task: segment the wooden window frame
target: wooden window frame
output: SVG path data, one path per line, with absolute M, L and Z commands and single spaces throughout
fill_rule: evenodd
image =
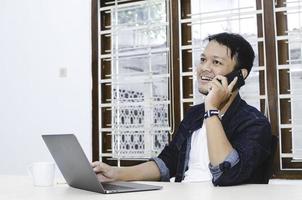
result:
M 264 45 L 266 59 L 266 63 L 264 63 L 266 67 L 267 80 L 266 80 L 268 91 L 267 89 L 268 102 L 271 124 L 273 134 L 279 137 L 279 119 L 278 112 L 274 112 L 279 109 L 278 104 L 277 72 L 276 45 L 275 31 L 276 29 L 274 21 L 275 14 L 274 11 L 274 0 L 263 0 L 263 6 L 264 30 L 261 30 L 265 38 Z M 99 104 L 98 100 L 99 86 L 98 78 L 99 70 L 99 62 L 98 58 L 99 50 L 98 32 L 99 14 L 99 9 L 98 0 L 92 0 L 91 7 L 91 31 L 92 53 L 92 66 L 91 70 L 92 76 L 92 160 L 94 161 L 99 160 L 100 147 L 99 140 Z M 180 96 L 179 55 L 179 29 L 178 24 L 179 14 L 181 15 L 183 10 L 190 9 L 189 5 L 179 10 L 178 6 L 178 1 L 170 0 L 170 25 L 171 43 L 170 47 L 171 51 L 171 78 L 173 86 L 172 97 L 173 105 L 172 109 L 174 114 L 174 124 L 173 131 L 179 126 L 181 120 L 180 111 Z M 278 145 L 277 151 L 275 154 L 273 169 L 273 177 L 278 178 L 298 179 L 302 179 L 302 171 L 288 170 L 280 170 L 280 150 Z M 124 164 L 127 165 L 135 163 L 133 162 L 129 162 Z M 258 4 L 262 0 L 257 0 Z M 277 0 L 281 2 L 285 0 Z

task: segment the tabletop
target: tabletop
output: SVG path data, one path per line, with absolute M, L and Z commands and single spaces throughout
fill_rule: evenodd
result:
M 41 199 L 46 200 L 50 199 L 55 200 L 71 199 L 76 200 L 101 200 L 137 200 L 158 200 L 160 199 L 175 200 L 237 200 L 241 199 L 248 200 L 282 200 L 286 199 L 293 200 L 302 200 L 302 185 L 275 185 L 271 184 L 265 185 L 261 185 L 251 184 L 238 186 L 224 187 L 214 187 L 211 182 L 187 183 L 152 182 L 144 182 L 144 183 L 163 186 L 163 189 L 155 191 L 136 192 L 113 194 L 101 194 L 82 190 L 69 187 L 66 183 L 57 183 L 53 186 L 49 187 L 39 187 L 33 186 L 30 177 L 24 176 L 0 175 L 0 199 L 3 200 L 29 200 Z

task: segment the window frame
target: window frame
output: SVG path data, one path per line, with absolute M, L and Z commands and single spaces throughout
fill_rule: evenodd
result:
M 270 115 L 270 120 L 272 129 L 272 133 L 280 138 L 279 113 L 274 111 L 282 109 L 279 104 L 278 93 L 277 65 L 276 44 L 275 5 L 275 0 L 263 0 L 263 26 L 264 30 L 262 30 L 265 41 L 263 42 L 265 54 L 266 78 L 268 103 L 268 107 Z M 99 126 L 99 83 L 98 79 L 99 69 L 99 63 L 98 56 L 99 52 L 98 25 L 100 23 L 99 0 L 92 0 L 91 7 L 91 32 L 92 54 L 92 66 L 91 70 L 92 76 L 92 160 L 94 161 L 99 160 L 100 145 Z M 178 20 L 183 8 L 189 9 L 189 6 L 179 9 L 179 2 L 184 0 L 172 1 L 170 3 L 170 35 L 171 43 L 170 48 L 171 62 L 171 78 L 173 87 L 171 103 L 174 116 L 173 115 L 174 121 L 172 129 L 175 131 L 179 125 L 181 120 L 180 86 L 179 51 L 181 38 L 179 38 L 179 32 L 180 30 Z M 275 156 L 273 167 L 273 177 L 278 178 L 302 179 L 302 171 L 296 170 L 280 170 L 280 147 L 283 141 L 279 140 L 279 144 Z M 129 161 L 124 163 L 124 165 L 130 165 L 139 163 L 142 161 Z M 262 28 L 261 24 L 257 23 L 258 28 Z M 257 4 L 261 3 L 261 0 L 256 0 Z M 278 2 L 283 2 L 286 0 L 278 0 Z

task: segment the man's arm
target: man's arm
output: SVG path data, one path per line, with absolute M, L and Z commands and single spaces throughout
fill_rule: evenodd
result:
M 250 121 L 248 125 L 244 125 L 236 130 L 240 133 L 230 144 L 230 143 L 226 136 L 220 120 L 217 116 L 212 116 L 205 120 L 205 123 L 207 131 L 207 135 L 210 164 L 210 169 L 213 175 L 213 185 L 235 185 L 243 183 L 250 179 L 254 170 L 262 164 L 264 159 L 269 155 L 269 149 L 271 134 L 269 122 L 261 118 L 256 118 Z M 216 76 L 221 82 L 214 80 L 212 85 L 212 89 L 207 96 L 205 100 L 205 110 L 225 110 L 223 112 L 228 108 L 227 104 L 232 101 L 235 96 L 234 94 L 227 100 L 230 94 L 234 81 L 229 85 L 227 85 L 226 79 L 220 76 Z M 225 164 L 224 161 L 228 162 L 229 166 L 222 166 L 222 168 L 226 167 L 227 170 L 221 168 L 220 164 Z M 214 173 L 219 175 L 214 178 Z M 221 109 L 221 103 L 224 107 Z
M 226 157 L 233 151 L 233 148 L 226 136 L 225 132 L 223 128 L 220 120 L 218 116 L 215 116 L 205 119 L 205 121 L 207 136 L 208 145 L 209 159 L 212 166 L 216 166 L 220 164 L 225 161 Z
M 212 166 L 216 166 L 222 163 L 226 158 L 233 150 L 232 146 L 227 138 L 221 122 L 218 116 L 213 116 L 206 119 L 205 120 L 207 136 L 209 159 Z M 205 99 L 205 111 L 214 110 L 227 110 L 231 103 L 234 99 L 236 95 L 231 95 L 231 92 L 238 78 L 235 78 L 228 86 L 227 79 L 224 77 L 219 75 L 211 82 L 211 90 Z
M 232 185 L 236 185 L 244 183 L 248 183 L 248 181 L 253 179 L 258 181 L 257 183 L 264 183 L 259 181 L 262 177 L 265 172 L 260 170 L 264 170 L 263 166 L 264 162 L 270 154 L 271 136 L 271 131 L 269 122 L 262 118 L 256 118 L 258 119 L 253 119 L 247 124 L 243 124 L 236 129 L 237 133 L 237 137 L 232 140 L 232 145 L 238 154 L 239 158 L 240 158 L 238 163 L 232 167 L 226 170 L 223 170 L 223 173 L 217 179 L 213 180 L 213 184 L 223 186 Z M 252 177 L 256 170 L 257 172 L 256 176 L 261 176 L 259 177 Z
M 99 180 L 100 181 L 106 181 L 156 181 L 160 180 L 160 173 L 159 169 L 154 161 L 149 161 L 138 165 L 127 167 L 114 167 L 98 161 L 96 161 L 91 164 Z

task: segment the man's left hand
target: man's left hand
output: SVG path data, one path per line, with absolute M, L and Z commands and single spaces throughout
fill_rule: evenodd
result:
M 238 78 L 236 76 L 229 85 L 226 77 L 221 75 L 217 75 L 208 85 L 209 85 L 209 89 L 208 87 L 209 92 L 207 96 L 205 98 L 205 109 L 208 110 L 213 109 L 217 109 L 219 110 L 222 104 L 229 100 L 230 96 L 231 98 L 233 87 L 234 87 L 236 83 Z

